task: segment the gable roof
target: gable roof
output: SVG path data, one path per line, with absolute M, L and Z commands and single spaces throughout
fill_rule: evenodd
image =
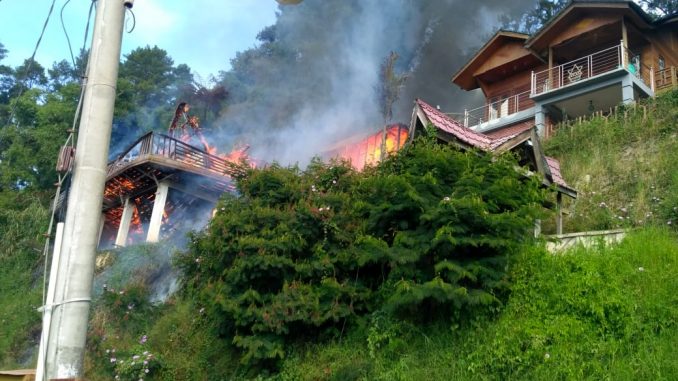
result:
M 578 20 L 578 13 L 588 9 L 606 9 L 624 12 L 624 14 L 634 21 L 639 26 L 644 29 L 651 28 L 655 25 L 653 19 L 638 5 L 632 1 L 628 0 L 617 0 L 613 1 L 607 0 L 570 0 L 570 3 L 543 25 L 540 29 L 527 39 L 525 43 L 525 47 L 530 50 L 538 53 L 539 50 L 545 48 L 539 43 L 546 39 L 555 26 L 570 19 Z
M 453 75 L 452 82 L 466 90 L 471 90 L 478 87 L 472 75 L 475 70 L 479 67 L 507 41 L 518 41 L 523 43 L 530 38 L 528 34 L 513 31 L 499 30 L 491 37 L 489 41 L 484 44 L 466 64 Z
M 416 99 L 416 105 L 428 121 L 440 130 L 452 135 L 462 144 L 485 151 L 496 151 L 500 146 L 524 132 L 532 127 L 512 131 L 492 137 L 482 133 L 474 131 L 464 126 L 460 123 L 422 100 Z
M 413 114 L 413 119 L 410 128 L 409 137 L 413 137 L 418 121 L 425 126 L 431 124 L 446 137 L 454 139 L 451 143 L 455 143 L 462 148 L 475 148 L 485 152 L 499 154 L 513 149 L 524 144 L 529 144 L 533 153 L 536 170 L 544 176 L 545 185 L 555 184 L 559 192 L 563 193 L 576 199 L 577 192 L 565 182 L 560 171 L 560 166 L 557 160 L 544 155 L 534 126 L 522 126 L 506 131 L 497 131 L 491 136 L 471 130 L 422 100 L 416 99 Z

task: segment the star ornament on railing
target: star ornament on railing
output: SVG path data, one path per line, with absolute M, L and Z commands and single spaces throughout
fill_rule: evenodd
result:
M 582 67 L 576 64 L 574 64 L 571 69 L 568 70 L 568 78 L 570 82 L 575 82 L 581 79 L 582 73 Z

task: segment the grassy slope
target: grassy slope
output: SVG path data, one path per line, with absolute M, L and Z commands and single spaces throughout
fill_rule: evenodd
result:
M 565 232 L 644 226 L 648 224 L 668 224 L 678 223 L 678 173 L 676 166 L 678 159 L 678 92 L 674 91 L 635 107 L 620 111 L 616 116 L 595 119 L 562 129 L 544 145 L 547 153 L 561 159 L 564 178 L 579 191 L 578 199 L 565 205 L 570 213 L 564 220 Z

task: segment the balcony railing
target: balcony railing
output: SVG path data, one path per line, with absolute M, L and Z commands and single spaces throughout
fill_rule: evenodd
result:
M 473 127 L 505 117 L 534 107 L 534 102 L 530 97 L 530 90 L 517 94 L 505 97 L 498 101 L 491 103 L 469 110 L 465 110 L 464 114 L 456 114 L 454 118 L 463 118 L 463 123 L 465 127 Z
M 678 89 L 678 77 L 677 68 L 675 66 L 656 71 L 654 76 L 655 82 L 655 87 L 656 91 L 661 91 L 671 89 Z
M 237 164 L 218 156 L 210 154 L 202 150 L 175 138 L 160 134 L 150 132 L 140 138 L 134 143 L 115 160 L 109 163 L 108 170 L 108 176 L 117 171 L 121 168 L 133 165 L 136 160 L 151 155 L 161 156 L 183 164 L 198 168 L 206 169 L 219 174 L 227 176 L 234 176 L 242 171 Z
M 639 56 L 627 49 L 621 43 L 617 45 L 540 72 L 532 73 L 532 80 L 531 87 L 533 96 L 539 95 L 613 71 L 620 68 L 625 68 L 630 73 L 641 79 L 644 83 L 654 91 L 655 82 L 653 70 L 640 62 Z

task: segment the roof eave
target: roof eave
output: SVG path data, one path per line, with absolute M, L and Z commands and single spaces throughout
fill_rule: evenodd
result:
M 526 40 L 525 45 L 526 49 L 539 56 L 534 48 L 535 43 L 555 25 L 559 23 L 564 17 L 576 8 L 591 8 L 596 6 L 606 4 L 608 8 L 627 9 L 631 9 L 645 21 L 649 27 L 655 25 L 652 19 L 640 6 L 629 0 L 621 1 L 606 1 L 584 0 L 570 0 L 569 4 L 531 36 Z
M 471 83 L 464 82 L 460 83 L 459 81 L 461 76 L 465 74 L 471 68 L 475 62 L 495 41 L 501 37 L 510 37 L 520 39 L 527 41 L 530 35 L 513 31 L 499 30 L 481 47 L 465 65 L 454 74 L 450 81 L 467 91 L 475 89 L 479 87 L 476 81 L 470 86 L 467 86 Z

